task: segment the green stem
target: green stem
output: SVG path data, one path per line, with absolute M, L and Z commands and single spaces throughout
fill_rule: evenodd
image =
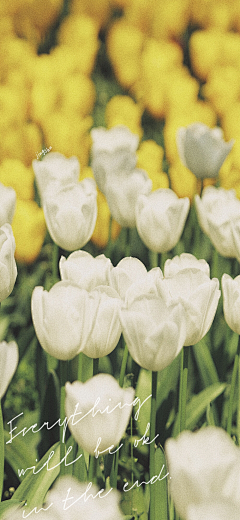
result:
M 163 273 L 164 271 L 164 267 L 165 263 L 168 258 L 168 253 L 166 252 L 162 252 L 161 255 L 160 262 L 160 266 Z
M 126 344 L 125 344 L 122 361 L 120 373 L 119 380 L 119 385 L 122 389 L 123 385 L 125 374 L 127 364 L 128 356 L 128 348 Z
M 78 355 L 78 381 L 82 381 L 82 376 L 83 360 L 83 356 L 81 351 Z
M 237 432 L 238 446 L 240 446 L 240 357 L 239 355 L 238 364 L 238 398 L 237 415 Z
M 90 456 L 89 471 L 88 478 L 89 482 L 96 483 L 97 479 L 97 460 L 95 456 L 93 455 Z
M 154 371 L 152 373 L 152 391 L 151 406 L 150 429 L 150 438 L 151 442 L 150 447 L 150 469 L 149 467 L 150 480 L 155 474 L 155 443 L 153 440 L 155 436 L 156 424 L 156 408 L 157 386 L 157 379 L 158 373 Z M 151 484 L 150 489 L 150 513 L 149 520 L 155 520 L 155 486 Z
M 65 456 L 66 451 L 65 442 L 66 442 L 64 432 L 65 407 L 65 384 L 68 378 L 68 361 L 64 361 L 60 360 L 60 383 L 61 387 L 60 402 L 60 422 L 62 426 L 60 426 L 60 462 Z M 65 473 L 65 464 L 61 463 L 60 468 L 60 474 L 62 477 Z
M 185 429 L 186 425 L 186 413 L 187 391 L 188 368 L 189 348 L 190 347 L 183 347 L 181 354 L 180 380 L 179 399 L 179 433 Z
M 149 259 L 150 269 L 157 267 L 158 267 L 159 261 L 159 257 L 158 253 L 153 251 L 149 250 Z
M 0 503 L 1 501 L 3 488 L 4 478 L 4 435 L 3 420 L 1 402 L 1 398 L 0 401 Z
M 59 248 L 57 244 L 55 243 L 53 243 L 53 247 L 52 266 L 52 272 L 53 282 L 54 284 L 59 281 Z
M 227 424 L 227 432 L 231 437 L 232 425 L 233 405 L 235 389 L 236 385 L 237 375 L 239 363 L 240 343 L 240 338 L 239 336 L 237 352 L 235 356 L 233 370 L 232 375 L 231 386 L 229 404 L 229 408 Z M 239 401 L 238 403 L 238 415 L 239 413 Z
M 99 358 L 93 358 L 93 376 L 97 375 L 98 374 L 99 364 Z

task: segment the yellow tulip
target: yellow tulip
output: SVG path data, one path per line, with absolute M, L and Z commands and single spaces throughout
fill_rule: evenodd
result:
M 139 104 L 135 103 L 133 99 L 129 96 L 125 95 L 117 95 L 113 96 L 107 104 L 105 110 L 105 119 L 107 127 L 111 128 L 118 125 L 123 125 L 128 127 L 133 133 L 138 134 L 141 139 L 143 134 L 143 130 L 141 126 L 141 120 L 143 109 Z
M 34 175 L 32 167 L 27 167 L 18 159 L 5 159 L 0 166 L 0 181 L 6 186 L 11 186 L 16 192 L 18 198 L 25 201 L 30 200 L 34 198 Z

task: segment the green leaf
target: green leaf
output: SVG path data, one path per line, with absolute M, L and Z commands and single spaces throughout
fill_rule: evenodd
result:
M 161 518 L 161 520 L 169 520 L 168 509 L 168 479 L 164 476 L 167 475 L 166 462 L 165 456 L 163 448 L 160 445 L 155 452 L 155 468 L 159 468 L 155 471 L 158 472 L 159 469 L 159 473 L 160 477 L 154 484 L 151 484 L 155 486 L 155 511 L 157 512 L 158 518 Z
M 6 500 L 0 503 L 0 520 L 9 508 L 10 509 L 13 511 L 17 510 L 18 509 L 22 506 L 24 505 L 24 503 L 23 501 L 21 502 L 17 500 L 13 499 L 9 499 L 11 500 Z
M 145 504 L 143 488 L 142 486 L 137 487 L 137 485 L 131 490 L 129 485 L 130 490 L 122 493 L 121 509 L 126 516 L 127 514 L 129 518 L 136 517 L 142 520 L 148 520 L 147 512 L 145 509 Z
M 226 387 L 226 383 L 215 383 L 202 391 L 198 394 L 193 396 L 186 408 L 186 429 L 193 430 L 197 425 L 202 416 L 206 411 L 208 405 L 218 397 L 224 391 Z M 179 416 L 177 415 L 174 425 L 172 436 L 176 437 L 178 433 Z
M 21 482 L 24 478 L 24 476 L 19 474 L 18 471 L 24 468 L 31 467 L 36 463 L 36 458 L 33 450 L 27 448 L 26 440 L 21 438 L 14 438 L 14 441 L 12 443 L 6 444 L 9 440 L 9 432 L 5 431 L 4 430 L 5 452 L 5 458 Z
M 210 352 L 208 346 L 203 338 L 200 342 L 193 346 L 193 350 L 194 354 L 197 364 L 198 368 L 204 387 L 207 387 L 215 383 L 219 383 L 219 380 L 216 368 Z

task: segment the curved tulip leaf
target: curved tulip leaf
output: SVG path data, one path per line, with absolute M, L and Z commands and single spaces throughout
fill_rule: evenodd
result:
M 186 412 L 186 429 L 193 430 L 197 425 L 202 416 L 206 411 L 208 405 L 218 397 L 225 389 L 227 385 L 226 383 L 216 383 L 211 385 L 207 388 L 202 391 L 198 394 L 193 396 L 190 401 L 187 405 Z M 177 415 L 174 425 L 172 436 L 175 437 L 177 436 L 179 429 L 179 416 Z
M 155 468 L 159 468 L 155 472 L 159 474 L 159 479 L 153 484 L 155 487 L 155 510 L 158 516 L 162 520 L 169 520 L 168 509 L 168 480 L 167 476 L 166 461 L 165 456 L 163 448 L 160 446 L 156 449 L 155 456 Z
M 24 475 L 17 471 L 23 468 L 31 467 L 35 461 L 32 450 L 27 449 L 26 441 L 21 438 L 14 438 L 14 442 L 6 444 L 9 440 L 9 433 L 5 429 L 4 433 L 5 451 L 5 458 L 21 482 L 24 479 Z
M 24 501 L 21 502 L 17 500 L 12 499 L 10 500 L 6 500 L 0 503 L 0 520 L 9 508 L 10 509 L 13 511 L 17 510 L 19 508 L 23 505 L 24 505 Z
M 219 380 L 216 368 L 210 352 L 208 346 L 203 338 L 199 343 L 193 346 L 194 357 L 195 357 L 200 375 L 202 380 L 205 387 L 215 383 L 219 383 Z

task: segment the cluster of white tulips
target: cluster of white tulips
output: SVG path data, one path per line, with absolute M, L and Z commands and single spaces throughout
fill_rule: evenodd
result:
M 38 512 L 38 520 L 67 519 L 120 519 L 124 517 L 119 505 L 120 495 L 116 492 L 119 450 L 136 403 L 135 389 L 124 383 L 124 365 L 119 380 L 107 373 L 98 373 L 97 360 L 112 353 L 119 345 L 121 334 L 126 345 L 125 350 L 139 367 L 152 372 L 150 451 L 149 481 L 150 485 L 150 520 L 166 519 L 155 510 L 156 498 L 154 488 L 156 477 L 155 453 L 157 373 L 163 371 L 180 355 L 182 360 L 179 389 L 178 438 L 166 440 L 165 447 L 170 495 L 177 512 L 183 520 L 240 519 L 240 401 L 238 407 L 236 446 L 231 438 L 232 410 L 229 416 L 228 433 L 215 426 L 205 427 L 194 433 L 186 431 L 187 372 L 188 368 L 186 353 L 206 336 L 213 323 L 221 294 L 218 277 L 210 278 L 210 265 L 204 260 L 185 252 L 166 260 L 162 269 L 157 265 L 149 269 L 137 258 L 126 256 L 115 265 L 104 254 L 94 257 L 82 249 L 91 238 L 97 218 L 97 197 L 96 184 L 106 197 L 113 218 L 123 227 L 136 227 L 140 238 L 148 249 L 156 253 L 165 253 L 173 249 L 181 237 L 190 207 L 189 198 L 179 199 L 171 189 L 162 189 L 151 192 L 152 184 L 146 173 L 136 167 L 137 136 L 122 126 L 108 130 L 101 128 L 92 130 L 92 166 L 96 182 L 90 178 L 79 182 L 80 165 L 76 157 L 68 159 L 58 153 L 51 152 L 41 161 L 33 160 L 33 167 L 48 229 L 54 244 L 71 253 L 68 257 L 62 255 L 58 264 L 60 279 L 48 291 L 38 285 L 33 291 L 31 305 L 33 323 L 39 343 L 46 353 L 60 361 L 61 369 L 60 466 L 71 451 L 67 443 L 67 427 L 75 443 L 77 460 L 85 460 L 86 472 L 78 480 L 60 468 L 60 475 Z M 203 190 L 202 197 L 196 195 L 195 202 L 199 224 L 220 255 L 240 259 L 240 203 L 234 192 L 211 186 Z M 211 130 L 198 123 L 178 132 L 179 153 L 183 162 L 199 179 L 216 176 L 233 143 L 225 143 L 219 129 Z M 0 229 L 0 300 L 5 299 L 13 290 L 17 273 L 14 257 L 14 241 L 10 224 L 4 223 Z M 226 272 L 222 277 L 223 310 L 226 322 L 235 333 L 240 334 L 240 274 L 234 279 Z M 18 363 L 17 344 L 2 342 L 0 346 L 0 398 L 4 395 Z M 67 362 L 75 358 L 79 360 L 82 353 L 93 360 L 93 375 L 84 382 L 80 380 L 69 382 L 66 370 Z M 112 459 L 104 490 L 97 487 L 96 459 L 103 457 L 106 465 Z M 0 213 L 0 223 L 11 220 L 14 195 L 10 190 L 6 196 L 6 217 Z M 16 520 L 30 514 L 27 498 L 24 516 L 21 509 L 5 512 L 2 518 Z M 46 470 L 51 469 L 49 457 Z M 232 381 L 231 396 L 235 390 Z M 236 353 L 236 368 L 239 359 Z

